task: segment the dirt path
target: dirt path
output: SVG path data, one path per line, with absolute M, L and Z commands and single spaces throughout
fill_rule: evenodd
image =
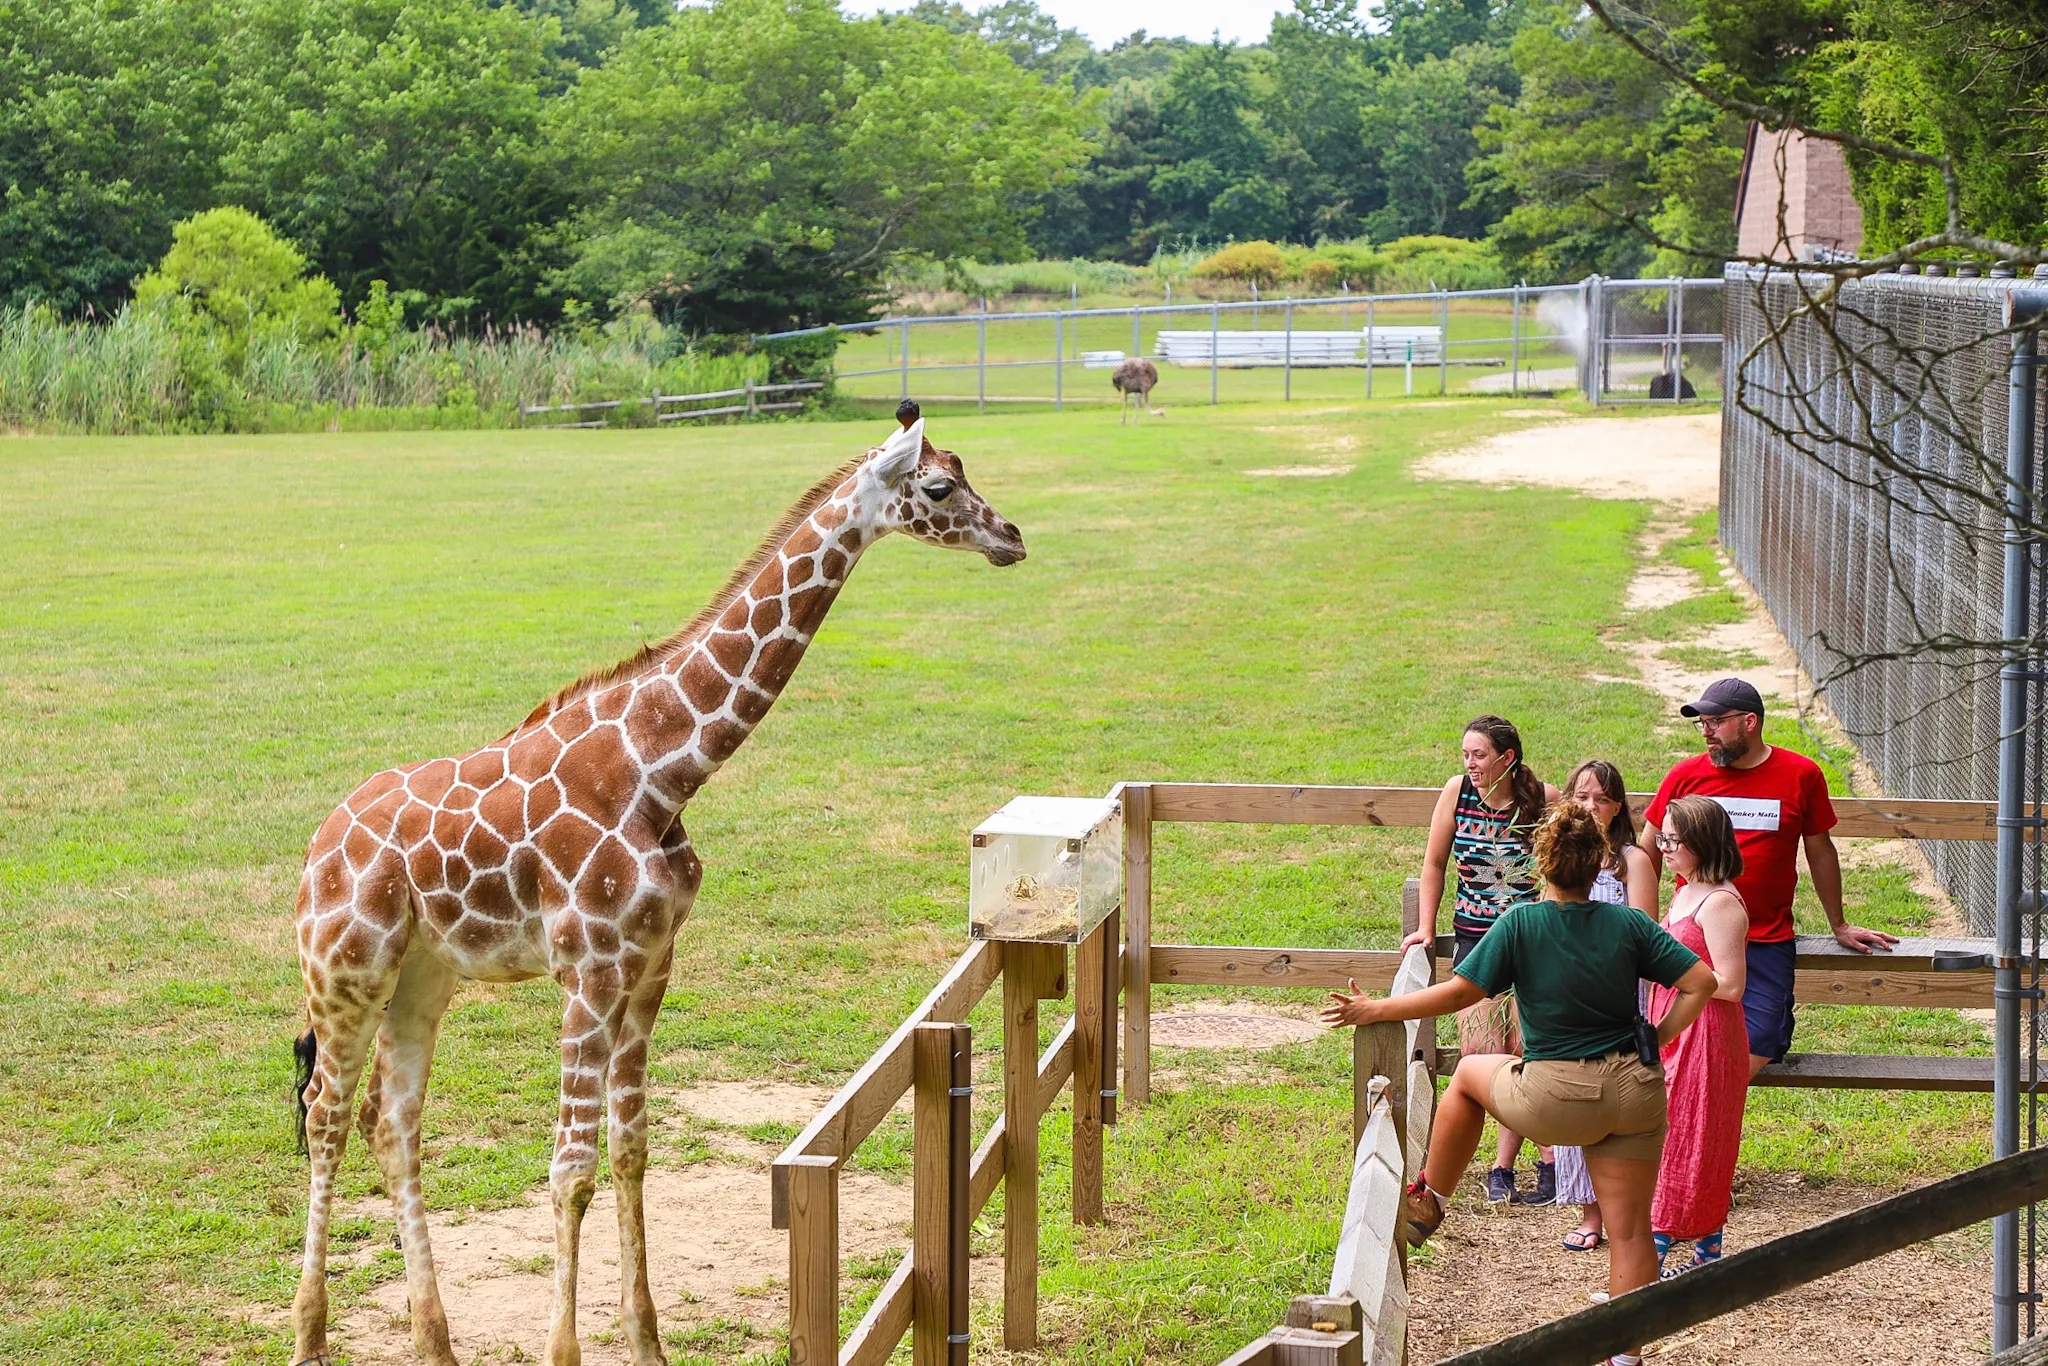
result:
M 1775 1366 L 1789 1360 L 1878 1366 L 1977 1366 L 1989 1352 L 1990 1266 L 1988 1232 L 1980 1227 L 1892 1254 L 1684 1332 L 1656 1346 L 1650 1358 L 1710 1366 Z M 1580 1255 L 1562 1250 L 1560 1237 L 1577 1223 L 1576 1207 L 1489 1211 L 1470 1197 L 1470 1183 L 1435 1240 L 1429 1264 L 1411 1268 L 1410 1361 L 1429 1362 L 1589 1307 L 1589 1294 L 1605 1287 L 1606 1251 Z M 1847 1186 L 1808 1189 L 1800 1179 L 1743 1172 L 1728 1229 L 1727 1251 L 1734 1252 L 1868 1204 L 1890 1191 Z
M 672 1095 L 719 1157 L 684 1167 L 650 1169 L 645 1187 L 650 1279 L 664 1333 L 710 1330 L 716 1340 L 697 1349 L 734 1357 L 769 1348 L 787 1321 L 787 1234 L 771 1228 L 768 1166 L 779 1146 L 746 1138 L 746 1125 L 806 1123 L 831 1096 L 830 1090 L 775 1082 L 713 1082 Z M 486 1213 L 436 1215 L 430 1219 L 430 1235 L 457 1357 L 465 1363 L 543 1361 L 552 1294 L 553 1228 L 548 1194 L 543 1188 L 515 1206 Z M 620 1290 L 614 1190 L 605 1178 L 585 1217 L 578 1297 L 585 1366 L 627 1366 L 628 1354 L 616 1331 Z M 841 1250 L 844 1257 L 874 1256 L 907 1246 L 911 1211 L 910 1185 L 850 1170 L 841 1175 Z M 403 1276 L 384 1283 L 340 1323 L 337 1337 L 354 1362 L 409 1366 L 414 1360 Z M 353 1256 L 364 1261 L 390 1248 L 390 1205 L 379 1198 L 343 1212 L 374 1218 L 385 1234 Z M 681 1117 L 658 1123 L 654 1148 L 677 1147 Z

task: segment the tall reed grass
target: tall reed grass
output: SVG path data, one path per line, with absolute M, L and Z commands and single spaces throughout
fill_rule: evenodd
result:
M 769 359 L 761 354 L 709 354 L 658 327 L 546 332 L 531 326 L 487 330 L 480 336 L 451 335 L 432 328 L 400 334 L 390 345 L 372 350 L 352 335 L 335 342 L 310 345 L 285 336 L 252 338 L 238 374 L 226 369 L 217 339 L 175 329 L 163 316 L 131 307 L 104 325 L 66 321 L 45 308 L 0 310 L 0 425 L 47 432 L 130 433 L 207 430 L 252 431 L 423 426 L 503 426 L 517 423 L 519 404 L 561 403 L 662 393 L 692 393 L 766 382 Z

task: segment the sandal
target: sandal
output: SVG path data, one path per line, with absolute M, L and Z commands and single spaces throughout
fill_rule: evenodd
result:
M 1574 1229 L 1563 1236 L 1562 1245 L 1567 1250 L 1577 1252 L 1589 1252 L 1599 1248 L 1604 1240 L 1603 1232 L 1580 1229 Z
M 1411 1247 L 1421 1246 L 1442 1223 L 1447 1211 L 1442 1196 L 1427 1185 L 1426 1179 L 1419 1177 L 1404 1190 L 1402 1205 L 1402 1221 L 1405 1240 Z

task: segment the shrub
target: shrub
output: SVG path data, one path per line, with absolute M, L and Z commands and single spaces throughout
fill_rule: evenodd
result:
M 1212 254 L 1194 268 L 1196 278 L 1229 280 L 1268 289 L 1287 274 L 1288 261 L 1281 248 L 1269 241 L 1253 240 L 1230 245 Z
M 1449 290 L 1499 288 L 1511 283 L 1491 243 L 1439 236 L 1410 236 L 1389 243 L 1378 249 L 1385 263 L 1381 287 L 1395 291 L 1410 291 L 1434 288 Z
M 290 338 L 306 344 L 332 338 L 342 330 L 338 290 L 323 276 L 306 276 L 306 258 L 253 213 L 235 206 L 203 211 L 173 227 L 173 244 L 156 269 L 136 281 L 136 303 L 142 310 L 162 312 L 180 333 L 201 333 L 217 341 L 220 359 L 229 373 L 238 375 L 249 343 L 256 337 Z

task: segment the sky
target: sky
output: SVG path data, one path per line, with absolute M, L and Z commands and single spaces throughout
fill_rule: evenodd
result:
M 1064 28 L 1076 28 L 1098 47 L 1104 47 L 1140 28 L 1155 36 L 1179 36 L 1206 41 L 1219 29 L 1224 40 L 1244 43 L 1265 41 L 1273 14 L 1293 8 L 1289 0 L 1037 0 L 1041 9 L 1053 15 Z M 878 9 L 906 9 L 913 0 L 845 0 L 844 9 L 851 13 L 871 13 Z M 967 0 L 968 9 L 978 9 L 986 0 Z

